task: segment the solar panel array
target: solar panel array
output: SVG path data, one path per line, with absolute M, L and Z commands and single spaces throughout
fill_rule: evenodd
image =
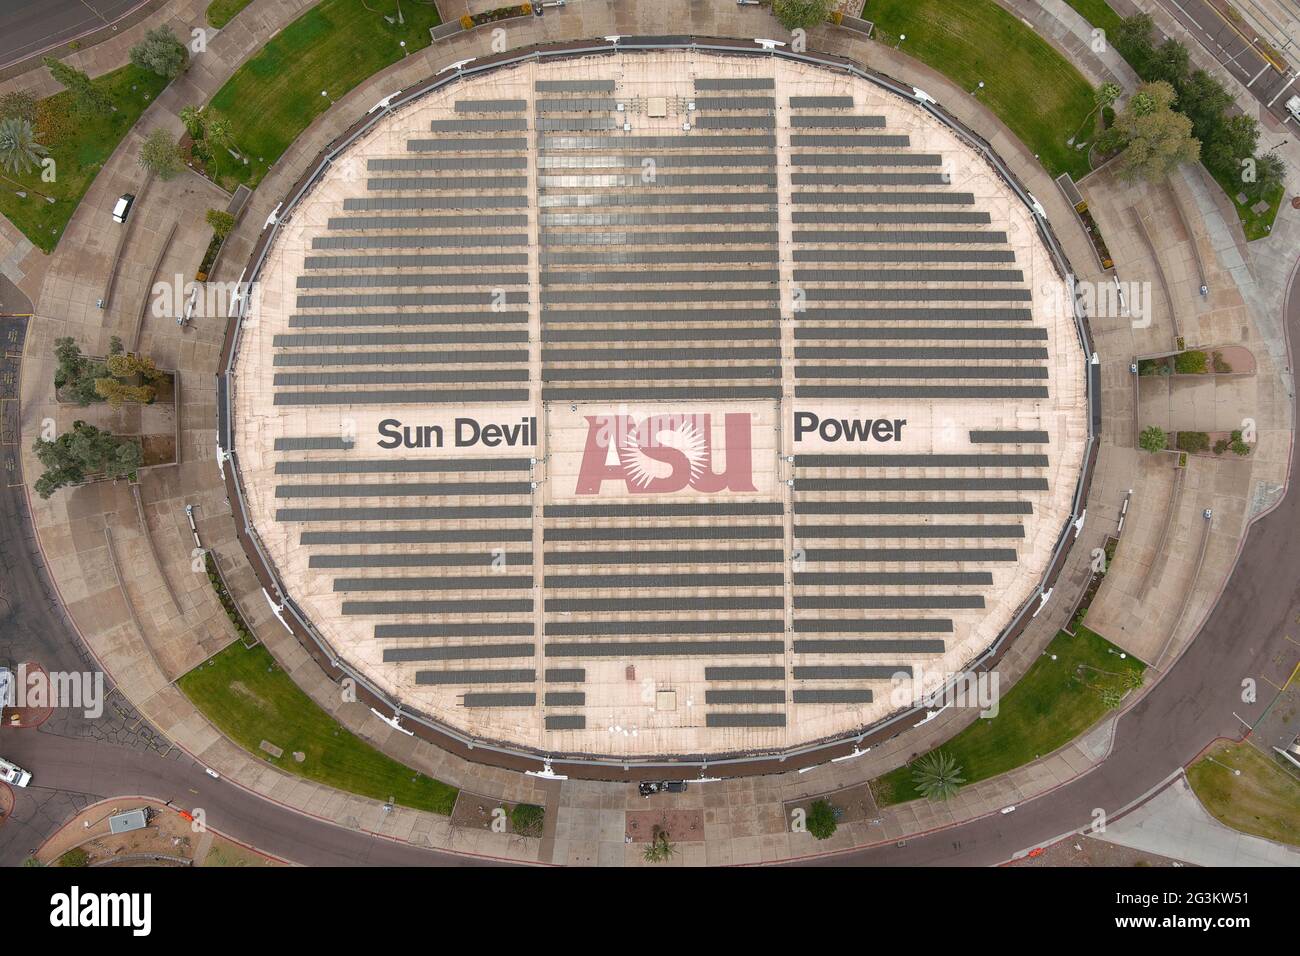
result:
M 1027 275 L 1001 225 L 973 195 L 953 188 L 943 155 L 916 150 L 910 135 L 848 95 L 793 95 L 770 78 L 697 75 L 690 89 L 657 103 L 617 78 L 537 79 L 529 96 L 476 98 L 467 91 L 404 148 L 367 158 L 366 175 L 312 235 L 286 329 L 272 339 L 276 406 L 369 407 L 496 405 L 540 404 L 749 402 L 756 406 L 803 400 L 1028 401 L 1048 399 L 1049 333 L 1033 320 Z M 534 485 L 543 468 L 528 457 L 380 458 L 341 438 L 307 433 L 276 438 L 276 521 L 292 529 L 310 567 L 330 575 L 342 617 L 366 621 L 389 669 L 476 712 L 536 711 L 556 750 L 611 719 L 590 673 L 611 663 L 649 673 L 665 658 L 699 670 L 703 694 L 677 704 L 702 732 L 726 741 L 763 740 L 807 716 L 888 698 L 892 678 L 946 653 L 958 620 L 983 616 L 996 569 L 1017 562 L 1036 494 L 1048 490 L 1048 433 L 1004 428 L 970 432 L 974 454 L 798 454 L 788 466 L 793 491 L 752 499 L 551 502 Z M 674 128 L 643 121 L 662 110 Z

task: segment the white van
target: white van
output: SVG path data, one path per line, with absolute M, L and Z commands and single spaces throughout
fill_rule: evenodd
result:
M 113 221 L 117 223 L 125 223 L 130 213 L 131 209 L 136 197 L 132 194 L 125 194 L 119 198 L 115 205 L 112 213 Z
M 1292 96 L 1286 101 L 1285 106 L 1288 113 L 1300 124 L 1300 96 Z
M 18 787 L 27 787 L 31 780 L 31 773 L 0 757 L 0 782 L 11 784 Z

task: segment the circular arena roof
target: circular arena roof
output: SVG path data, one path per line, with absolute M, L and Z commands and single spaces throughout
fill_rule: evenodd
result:
M 860 77 L 783 56 L 730 56 L 683 49 L 530 60 L 445 84 L 373 123 L 323 173 L 277 226 L 243 325 L 230 386 L 234 449 L 248 520 L 283 587 L 338 657 L 405 708 L 476 739 L 544 753 L 623 757 L 765 753 L 855 733 L 912 703 L 918 686 L 960 670 L 989 648 L 1037 591 L 1070 520 L 1089 433 L 1084 357 L 1071 310 L 1031 209 L 989 162 L 917 103 Z

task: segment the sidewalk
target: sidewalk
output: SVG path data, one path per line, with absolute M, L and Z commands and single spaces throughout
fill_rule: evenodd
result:
M 360 704 L 340 704 L 337 688 L 273 617 L 237 544 L 215 458 L 215 396 L 211 384 L 224 328 L 207 320 L 183 332 L 169 319 L 147 318 L 148 349 L 180 368 L 186 384 L 185 461 L 170 472 L 154 472 L 142 483 L 149 523 L 165 567 L 156 567 L 140 545 L 143 534 L 126 486 L 92 485 L 32 504 L 39 537 L 65 602 L 87 642 L 143 714 L 175 743 L 229 780 L 310 815 L 420 845 L 556 863 L 636 862 L 640 852 L 622 841 L 627 809 L 645 807 L 629 784 L 564 781 L 554 800 L 536 779 L 463 760 L 389 728 Z M 197 504 L 200 538 L 218 554 L 237 600 L 262 640 L 300 686 L 348 728 L 414 768 L 492 800 L 544 802 L 557 819 L 554 840 L 540 841 L 451 828 L 446 818 L 399 808 L 385 815 L 379 804 L 283 774 L 229 743 L 171 683 L 193 661 L 208 656 L 221 610 L 205 580 L 189 571 L 191 540 L 182 509 Z M 992 812 L 1045 792 L 1096 764 L 1105 753 L 1110 729 L 1106 724 L 1055 754 L 998 779 L 967 787 L 950 805 L 906 805 L 881 812 L 881 824 L 849 824 L 827 844 L 789 832 L 785 801 L 859 785 L 950 737 L 976 716 L 952 710 L 855 760 L 790 774 L 693 786 L 674 806 L 703 809 L 706 842 L 684 848 L 683 862 L 738 863 L 771 860 L 888 840 Z M 133 155 L 142 131 L 161 124 L 179 131 L 178 109 L 205 101 L 247 56 L 292 17 L 301 4 L 259 0 L 219 34 L 191 70 L 157 100 L 107 164 L 68 227 L 77 236 L 51 255 L 28 338 L 22 386 L 24 432 L 34 434 L 51 401 L 51 341 L 57 335 L 76 334 L 88 350 L 101 347 L 133 324 L 139 298 L 122 291 L 107 314 L 94 308 L 111 256 L 94 229 L 114 197 L 139 179 Z M 452 61 L 489 54 L 490 29 L 455 35 L 394 65 L 354 90 L 300 136 L 263 181 L 222 259 L 220 279 L 236 279 L 263 222 L 320 148 L 382 96 L 430 76 Z M 811 32 L 810 48 L 841 54 L 925 89 L 964 121 L 981 130 L 1044 206 L 1073 264 L 1085 273 L 1095 270 L 1091 248 L 1063 197 L 1025 148 L 985 108 L 934 71 L 901 54 L 828 26 Z M 621 33 L 769 36 L 779 29 L 765 12 L 751 8 L 670 0 L 655 4 L 573 0 L 564 10 L 508 23 L 511 46 Z M 1006 684 L 1020 676 L 1067 618 L 1087 576 L 1089 554 L 1115 527 L 1121 498 L 1109 490 L 1092 500 L 1087 523 L 1051 600 L 999 666 Z M 142 289 L 157 249 L 148 233 L 132 240 L 119 287 Z M 127 549 L 125 593 L 114 580 L 103 533 L 107 527 Z M 160 229 L 177 206 L 159 189 L 140 212 L 156 218 Z M 163 613 L 148 596 L 159 594 L 164 573 L 179 592 L 181 608 Z M 1097 474 L 1111 474 L 1112 447 L 1103 447 Z M 142 614 L 148 636 L 131 624 L 127 601 Z M 1129 358 L 1107 355 L 1105 372 Z M 29 479 L 37 473 L 30 453 L 23 458 Z M 1122 474 L 1107 479 L 1107 490 L 1123 486 Z

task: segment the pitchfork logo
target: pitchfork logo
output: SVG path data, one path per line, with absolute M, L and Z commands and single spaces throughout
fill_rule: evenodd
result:
M 623 481 L 628 494 L 661 494 L 677 492 L 690 488 L 702 493 L 755 491 L 752 472 L 752 416 L 747 413 L 726 413 L 723 428 L 725 460 L 722 473 L 715 470 L 712 415 L 665 413 L 638 419 L 628 414 L 587 416 L 588 433 L 577 481 L 576 494 L 598 495 L 605 481 Z

